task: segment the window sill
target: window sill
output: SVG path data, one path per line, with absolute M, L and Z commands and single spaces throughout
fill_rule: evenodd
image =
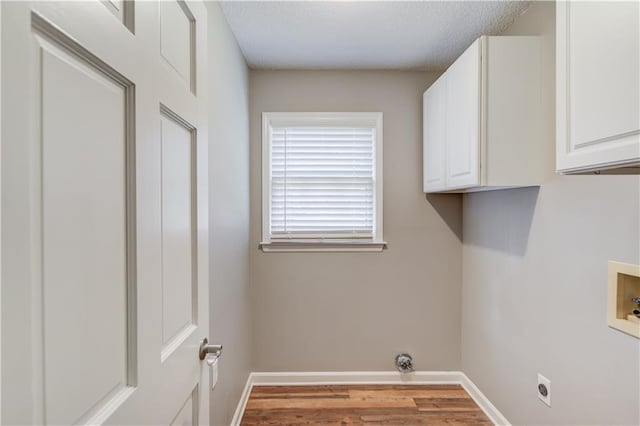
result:
M 381 252 L 387 248 L 387 243 L 383 242 L 333 241 L 274 241 L 270 242 L 262 242 L 258 245 L 264 253 L 271 252 Z

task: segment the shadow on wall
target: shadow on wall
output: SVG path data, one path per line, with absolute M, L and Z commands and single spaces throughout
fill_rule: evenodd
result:
M 473 222 L 475 218 L 463 218 L 463 228 L 473 230 L 464 234 L 464 243 L 522 257 L 526 254 L 531 227 L 540 189 L 538 186 L 523 188 L 491 191 L 468 194 L 463 197 L 464 212 L 469 207 L 473 206 L 474 215 L 482 218 L 482 226 L 467 226 Z M 496 205 L 500 205 L 500 209 L 495 209 Z
M 459 241 L 463 241 L 463 232 L 462 219 L 461 215 L 462 211 L 460 201 L 461 194 L 426 194 L 426 199 L 431 205 L 453 233 L 455 234 Z

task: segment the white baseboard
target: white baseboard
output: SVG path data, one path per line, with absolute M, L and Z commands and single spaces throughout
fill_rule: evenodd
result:
M 398 372 L 390 371 L 388 372 L 291 372 L 279 373 L 281 372 L 252 373 L 254 385 L 283 385 L 290 386 L 294 385 L 353 384 L 460 384 L 460 372 L 437 371 L 433 372 L 423 371 L 419 371 L 408 374 L 402 374 Z
M 496 425 L 510 426 L 510 422 L 504 416 L 463 372 L 458 372 L 461 376 L 461 382 L 459 382 L 476 403 L 485 413 L 490 420 Z
M 457 371 L 418 371 L 408 374 L 402 374 L 398 372 L 391 371 L 387 372 L 255 372 L 250 374 L 231 423 L 232 426 L 239 426 L 253 386 L 267 386 L 272 385 L 290 386 L 299 385 L 384 384 L 460 384 L 495 425 L 511 426 L 509 422 L 499 411 L 482 393 L 464 373 Z
M 239 426 L 243 416 L 251 391 L 253 387 L 253 375 L 256 373 L 250 373 L 242 393 L 233 417 L 231 421 L 231 426 Z

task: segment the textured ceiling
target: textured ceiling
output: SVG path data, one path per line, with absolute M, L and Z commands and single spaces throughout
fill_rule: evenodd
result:
M 222 1 L 221 6 L 229 24 L 251 68 L 296 69 L 414 69 L 443 70 L 479 36 L 497 34 L 528 8 L 529 2 L 519 1 L 302 1 Z

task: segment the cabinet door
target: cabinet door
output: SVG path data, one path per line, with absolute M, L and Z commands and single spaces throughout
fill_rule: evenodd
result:
M 446 181 L 447 188 L 451 189 L 472 187 L 480 185 L 480 63 L 480 38 L 465 51 L 447 71 L 446 76 Z
M 563 172 L 603 169 L 640 163 L 640 4 L 636 2 L 570 2 L 557 2 L 557 170 Z
M 432 192 L 445 189 L 445 164 L 446 160 L 445 155 L 446 133 L 446 75 L 443 75 L 423 94 L 423 142 L 424 192 Z

